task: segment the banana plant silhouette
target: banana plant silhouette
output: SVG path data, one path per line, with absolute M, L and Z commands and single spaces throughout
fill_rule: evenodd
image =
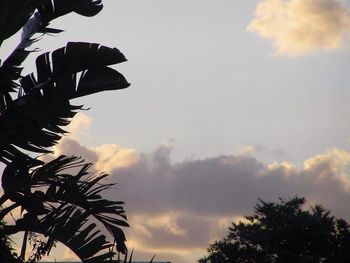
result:
M 54 19 L 72 12 L 85 16 L 94 16 L 102 10 L 101 0 L 14 0 L 0 2 L 0 47 L 2 42 L 22 29 L 21 41 L 0 67 L 0 161 L 6 166 L 2 175 L 3 194 L 0 198 L 0 220 L 17 208 L 21 209 L 21 214 L 13 225 L 4 225 L 1 234 L 10 235 L 24 231 L 24 240 L 20 257 L 24 261 L 28 233 L 40 233 L 46 238 L 31 258 L 32 263 L 49 253 L 56 240 L 61 242 L 71 249 L 83 262 L 97 263 L 113 256 L 115 247 L 116 252 L 126 253 L 125 238 L 122 228 L 128 226 L 123 208 L 123 202 L 107 200 L 100 193 L 114 185 L 102 182 L 108 175 L 89 173 L 90 164 L 76 157 L 61 156 L 46 163 L 36 157 L 52 152 L 50 147 L 56 144 L 66 132 L 64 128 L 82 107 L 70 104 L 70 100 L 102 91 L 123 89 L 129 86 L 124 76 L 109 66 L 127 61 L 119 49 L 106 47 L 95 43 L 70 42 L 64 47 L 39 55 L 36 60 L 36 74 L 21 75 L 22 70 L 21 65 L 30 53 L 37 50 L 27 50 L 30 46 L 44 35 L 61 33 L 62 30 L 49 27 L 49 23 Z M 101 227 L 112 236 L 112 241 L 108 241 Z M 5 262 L 1 255 L 9 254 L 0 252 L 0 261 Z

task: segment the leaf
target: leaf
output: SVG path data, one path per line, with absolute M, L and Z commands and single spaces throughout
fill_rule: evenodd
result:
M 55 18 L 60 16 L 65 15 L 71 12 L 75 12 L 81 15 L 86 16 L 94 16 L 102 10 L 103 6 L 100 0 L 44 0 L 42 5 L 38 9 L 43 20 L 48 22 Z
M 1 1 L 0 4 L 0 47 L 2 42 L 2 41 L 8 38 L 14 34 L 22 28 L 22 27 L 28 20 L 33 13 L 37 6 L 44 2 L 41 0 L 12 0 L 10 1 Z
M 14 101 L 10 96 L 5 95 L 5 100 L 0 101 L 0 152 L 1 156 L 7 151 L 13 155 L 17 154 L 11 151 L 10 144 L 32 152 L 45 153 L 51 152 L 46 148 L 54 146 L 65 132 L 61 127 L 69 124 L 71 119 L 81 107 L 70 104 L 69 100 L 107 90 L 114 90 L 126 88 L 130 85 L 126 80 L 123 75 L 107 66 L 126 61 L 125 57 L 118 49 L 105 47 L 95 43 L 69 42 L 66 47 L 58 49 L 51 53 L 45 53 L 39 56 L 36 61 L 37 71 L 37 77 L 32 73 L 22 78 L 20 84 L 24 94 Z M 77 82 L 77 76 L 78 72 L 81 76 Z
M 41 33 L 53 34 L 57 34 L 65 31 L 63 30 L 53 28 L 45 27 L 46 28 L 39 29 L 38 32 Z
M 81 15 L 89 17 L 93 16 L 97 14 L 101 11 L 103 7 L 102 2 L 101 0 L 93 0 L 95 1 L 81 3 L 81 4 L 76 6 L 74 10 L 74 12 L 75 12 Z
M 93 217 L 101 223 L 117 242 L 117 251 L 122 252 L 126 252 L 125 239 L 125 235 L 120 227 L 128 227 L 124 210 L 122 206 L 123 202 L 104 199 L 100 193 L 115 184 L 105 184 L 100 181 L 105 178 L 108 174 L 92 175 L 87 171 L 92 166 L 88 163 L 83 163 L 78 157 L 71 157 L 61 156 L 49 162 L 31 170 L 30 176 L 31 182 L 31 188 L 36 189 L 48 188 L 45 194 L 41 193 L 46 209 L 51 212 L 47 213 L 44 221 L 40 222 L 47 225 L 53 224 L 50 228 L 51 235 L 56 235 L 59 227 L 64 227 L 65 231 L 60 234 L 60 238 L 65 240 L 77 250 L 86 245 L 101 233 L 96 230 L 96 224 L 92 224 L 86 225 L 87 219 Z M 69 218 L 81 218 L 77 221 L 67 221 Z M 67 173 L 69 171 L 75 171 L 74 175 Z M 87 256 L 85 249 L 82 255 Z M 52 205 L 56 203 L 61 206 Z M 91 194 L 93 198 L 90 198 Z
M 79 97 L 87 95 L 101 91 L 110 90 L 122 89 L 127 88 L 130 84 L 126 80 L 123 75 L 116 71 L 110 68 L 106 67 L 101 69 L 91 69 L 86 72 L 80 80 L 75 96 Z

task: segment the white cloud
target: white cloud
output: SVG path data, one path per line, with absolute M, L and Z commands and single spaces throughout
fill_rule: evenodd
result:
M 346 7 L 343 1 L 337 0 L 262 0 L 257 6 L 255 12 L 255 17 L 249 25 L 247 29 L 273 41 L 276 53 L 280 55 L 296 56 L 322 50 L 332 50 L 340 48 L 343 46 L 350 34 L 350 9 Z
M 98 155 L 98 159 L 95 165 L 97 169 L 102 171 L 109 172 L 119 168 L 128 167 L 138 162 L 139 158 L 139 154 L 133 149 L 125 149 L 115 144 L 104 144 L 104 145 L 90 149 Z
M 61 139 L 60 143 L 54 147 L 55 157 L 63 154 L 71 156 L 72 155 L 83 157 L 85 161 L 90 162 L 94 164 L 94 168 L 99 171 L 108 173 L 115 169 L 130 166 L 136 163 L 140 158 L 138 153 L 134 149 L 128 148 L 123 148 L 116 144 L 106 144 L 96 147 L 89 147 L 82 145 L 76 140 L 67 137 Z
M 262 147 L 258 146 L 246 145 L 241 147 L 240 147 L 236 150 L 234 154 L 237 155 L 247 155 L 252 154 L 261 150 L 262 150 Z
M 91 118 L 87 115 L 81 112 L 78 112 L 72 120 L 70 124 L 66 128 L 69 133 L 68 137 L 70 138 L 79 139 L 82 135 L 86 135 L 86 130 L 90 127 L 92 122 Z
M 123 148 L 116 144 L 104 144 L 97 147 L 88 147 L 80 144 L 78 140 L 79 140 L 82 134 L 88 134 L 86 131 L 90 126 L 92 122 L 90 117 L 82 113 L 78 113 L 67 128 L 69 135 L 62 138 L 58 144 L 54 146 L 54 152 L 56 157 L 62 154 L 69 155 L 75 155 L 83 157 L 88 162 L 94 163 L 94 169 L 105 172 L 111 172 L 113 169 L 125 167 L 129 166 L 137 162 L 139 158 L 139 154 L 134 149 L 130 149 Z

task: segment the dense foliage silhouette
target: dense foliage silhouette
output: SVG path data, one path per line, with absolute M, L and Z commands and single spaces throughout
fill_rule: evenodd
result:
M 29 50 L 30 46 L 46 34 L 59 34 L 62 30 L 49 27 L 49 23 L 54 19 L 72 12 L 85 16 L 93 16 L 100 12 L 103 6 L 101 0 L 13 0 L 0 2 L 0 45 L 22 28 L 21 42 L 0 66 L 0 160 L 5 166 L 2 176 L 2 185 L 3 193 L 0 197 L 0 263 L 28 261 L 37 262 L 43 255 L 48 254 L 57 241 L 67 245 L 83 262 L 96 263 L 111 258 L 116 252 L 126 253 L 125 238 L 122 228 L 128 226 L 123 208 L 123 202 L 104 199 L 100 193 L 114 185 L 102 182 L 108 174 L 89 173 L 90 163 L 86 163 L 78 157 L 59 156 L 46 162 L 39 155 L 51 153 L 51 146 L 55 145 L 66 132 L 63 128 L 68 125 L 81 106 L 71 105 L 70 100 L 102 91 L 123 89 L 129 86 L 124 76 L 109 66 L 126 61 L 124 56 L 117 48 L 110 48 L 96 43 L 70 42 L 64 47 L 39 55 L 36 59 L 36 72 L 22 77 L 21 64 L 33 50 Z M 11 249 L 10 236 L 20 232 L 24 233 L 23 244 L 20 254 L 16 256 Z M 16 209 L 20 212 L 13 225 L 2 220 Z M 32 255 L 26 260 L 25 255 L 27 243 L 32 244 Z M 110 233 L 110 239 L 104 233 Z
M 330 215 L 330 212 L 319 205 L 312 207 L 310 211 L 303 210 L 302 207 L 305 203 L 305 199 L 296 197 L 288 200 L 281 199 L 278 203 L 260 201 L 256 206 L 252 216 L 246 216 L 244 222 L 234 223 L 229 229 L 229 233 L 224 239 L 217 241 L 210 245 L 207 256 L 199 260 L 199 263 L 241 263 L 245 262 L 254 263 L 317 263 L 322 262 L 343 263 L 350 262 L 350 239 L 349 224 L 341 219 L 337 219 Z

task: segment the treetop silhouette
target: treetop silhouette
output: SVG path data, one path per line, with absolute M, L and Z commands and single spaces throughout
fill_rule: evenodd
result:
M 344 263 L 350 261 L 350 226 L 346 221 L 330 216 L 330 212 L 319 205 L 312 207 L 310 211 L 301 209 L 305 202 L 305 198 L 296 197 L 291 199 L 282 199 L 278 202 L 266 202 L 261 200 L 256 206 L 253 215 L 245 217 L 246 222 L 233 223 L 229 229 L 229 233 L 224 239 L 217 241 L 210 245 L 207 256 L 199 260 L 200 263 L 231 263 L 235 262 L 264 263 L 297 263 L 334 262 Z

